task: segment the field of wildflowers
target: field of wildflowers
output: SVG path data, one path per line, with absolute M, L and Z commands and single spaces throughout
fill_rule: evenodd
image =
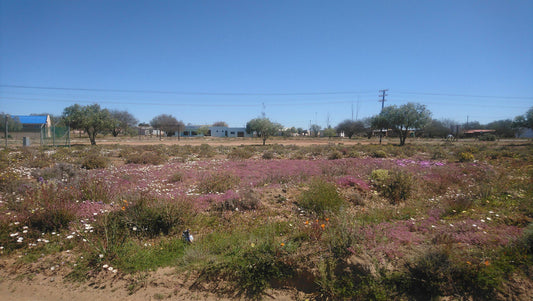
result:
M 14 260 L 17 266 L 32 266 L 30 274 L 60 275 L 67 281 L 87 282 L 104 275 L 126 279 L 164 267 L 175 267 L 175 274 L 186 273 L 195 279 L 190 289 L 206 290 L 227 296 L 260 299 L 268 289 L 292 289 L 304 295 L 306 299 L 399 300 L 427 300 L 444 296 L 452 300 L 528 300 L 533 291 L 533 143 L 523 141 L 519 144 L 502 145 L 495 142 L 480 142 L 433 145 L 415 144 L 399 147 L 390 145 L 254 146 L 212 146 L 144 145 L 77 146 L 70 148 L 19 148 L 0 151 L 0 253 L 3 261 Z M 182 240 L 181 232 L 189 228 L 194 236 L 192 243 Z M 137 291 L 133 282 L 130 293 Z

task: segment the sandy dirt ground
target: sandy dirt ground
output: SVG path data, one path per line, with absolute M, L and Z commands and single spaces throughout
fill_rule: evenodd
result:
M 85 301 L 108 300 L 140 301 L 149 300 L 204 300 L 211 301 L 218 300 L 223 301 L 244 299 L 237 296 L 218 296 L 203 289 L 199 290 L 194 288 L 193 280 L 188 280 L 182 275 L 176 274 L 173 268 L 163 268 L 142 277 L 142 280 L 132 278 L 132 276 L 124 278 L 114 275 L 98 275 L 95 279 L 82 283 L 67 281 L 59 274 L 52 275 L 48 273 L 26 274 L 17 273 L 11 274 L 3 270 L 0 274 L 0 301 L 51 301 L 66 300 Z M 264 300 L 304 300 L 303 296 L 299 297 L 297 291 L 271 290 L 264 296 Z

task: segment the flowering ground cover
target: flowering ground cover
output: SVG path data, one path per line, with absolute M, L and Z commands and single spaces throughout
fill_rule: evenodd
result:
M 484 143 L 457 143 L 438 145 L 381 146 L 377 145 L 269 146 L 175 146 L 169 145 L 78 147 L 67 149 L 26 148 L 5 150 L 0 153 L 0 251 L 3 260 L 15 260 L 17 267 L 34 266 L 24 277 L 61 275 L 67 281 L 91 282 L 98 278 L 129 279 L 128 291 L 133 295 L 143 284 L 139 277 L 163 267 L 174 267 L 176 275 L 189 275 L 194 281 L 188 289 L 209 291 L 226 296 L 259 299 L 270 289 L 291 289 L 295 298 L 320 299 L 389 300 L 446 298 L 453 299 L 525 299 L 532 294 L 533 231 L 533 149 L 530 143 L 507 145 Z M 183 240 L 181 232 L 190 228 L 194 238 L 192 243 Z

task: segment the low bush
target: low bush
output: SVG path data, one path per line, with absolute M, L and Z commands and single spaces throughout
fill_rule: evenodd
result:
M 479 142 L 480 141 L 496 141 L 496 136 L 492 134 L 484 134 L 478 137 Z
M 167 235 L 177 228 L 186 224 L 193 216 L 192 206 L 187 202 L 159 202 L 155 200 L 141 199 L 130 206 L 126 201 L 123 207 L 124 214 L 121 215 L 125 224 L 131 232 L 142 236 L 155 237 L 161 234 Z
M 273 151 L 269 150 L 265 151 L 264 151 L 262 155 L 262 158 L 266 160 L 270 160 L 274 158 L 275 157 L 275 153 Z
M 258 209 L 261 203 L 260 199 L 255 196 L 252 192 L 248 192 L 241 196 L 231 191 L 229 191 L 226 195 L 222 201 L 212 203 L 212 209 L 216 211 L 222 211 L 249 210 L 253 210 Z
M 95 169 L 106 168 L 110 163 L 110 161 L 108 157 L 103 156 L 98 153 L 90 153 L 85 155 L 82 159 L 81 164 L 82 168 L 90 170 L 91 169 Z
M 460 163 L 461 162 L 469 162 L 474 161 L 474 155 L 472 153 L 468 152 L 462 152 L 458 153 L 457 157 Z
M 215 193 L 222 193 L 227 191 L 235 187 L 240 182 L 240 178 L 234 175 L 227 173 L 218 173 L 212 172 L 214 173 L 208 173 L 203 175 L 200 180 L 198 184 L 197 188 L 199 192 L 204 194 Z
M 371 155 L 372 157 L 377 158 L 385 158 L 387 157 L 387 153 L 385 151 L 381 150 L 376 150 L 371 153 Z
M 168 160 L 168 158 L 165 154 L 154 151 L 146 151 L 139 154 L 140 153 L 132 153 L 127 155 L 126 159 L 126 163 L 129 164 L 141 164 L 160 165 L 164 163 Z
M 75 183 L 84 176 L 83 170 L 76 166 L 72 164 L 66 163 L 57 163 L 50 167 L 38 170 L 33 173 L 34 178 L 46 181 L 51 181 L 65 183 Z
M 29 227 L 38 230 L 42 232 L 48 232 L 57 231 L 63 229 L 67 229 L 70 223 L 76 219 L 76 215 L 74 209 L 67 205 L 59 203 L 60 204 L 50 204 L 46 207 L 42 209 L 35 211 L 33 214 L 29 215 L 28 222 Z
M 318 178 L 311 181 L 308 190 L 303 191 L 300 196 L 298 202 L 299 206 L 316 214 L 322 216 L 332 213 L 338 212 L 344 202 L 343 200 L 337 191 L 335 185 Z
M 198 155 L 203 158 L 209 158 L 213 157 L 216 153 L 213 147 L 208 144 L 204 144 L 206 143 L 202 144 L 199 147 Z
M 184 179 L 184 174 L 181 172 L 179 171 L 174 173 L 169 177 L 168 181 L 171 183 L 173 183 L 182 182 Z
M 407 286 L 406 288 L 409 294 L 420 300 L 431 300 L 443 296 L 449 296 L 455 291 L 453 278 L 456 273 L 455 268 L 447 252 L 443 250 L 432 250 L 419 257 L 414 259 L 406 264 L 407 272 L 405 279 Z
M 243 160 L 251 158 L 254 154 L 253 148 L 249 147 L 234 147 L 227 155 L 228 159 L 237 160 Z
M 406 172 L 402 171 L 394 171 L 390 172 L 386 170 L 379 169 L 373 171 L 371 175 L 372 182 L 376 188 L 385 198 L 389 199 L 392 204 L 397 204 L 408 199 L 411 195 L 413 188 L 413 180 L 410 174 Z

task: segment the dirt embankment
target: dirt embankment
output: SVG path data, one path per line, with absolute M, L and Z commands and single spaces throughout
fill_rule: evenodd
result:
M 152 300 L 218 300 L 222 301 L 242 299 L 238 296 L 221 296 L 202 289 L 195 289 L 193 277 L 176 273 L 175 268 L 162 268 L 154 272 L 144 273 L 136 275 L 123 275 L 103 272 L 86 282 L 82 283 L 65 280 L 66 273 L 59 270 L 54 272 L 49 269 L 36 273 L 32 268 L 19 266 L 13 261 L 9 262 L 4 260 L 1 264 L 0 279 L 0 300 L 7 301 L 46 301 L 69 300 L 84 301 L 107 300 L 139 301 Z M 295 290 L 271 290 L 264 296 L 264 300 L 305 300 L 304 296 L 299 296 Z

